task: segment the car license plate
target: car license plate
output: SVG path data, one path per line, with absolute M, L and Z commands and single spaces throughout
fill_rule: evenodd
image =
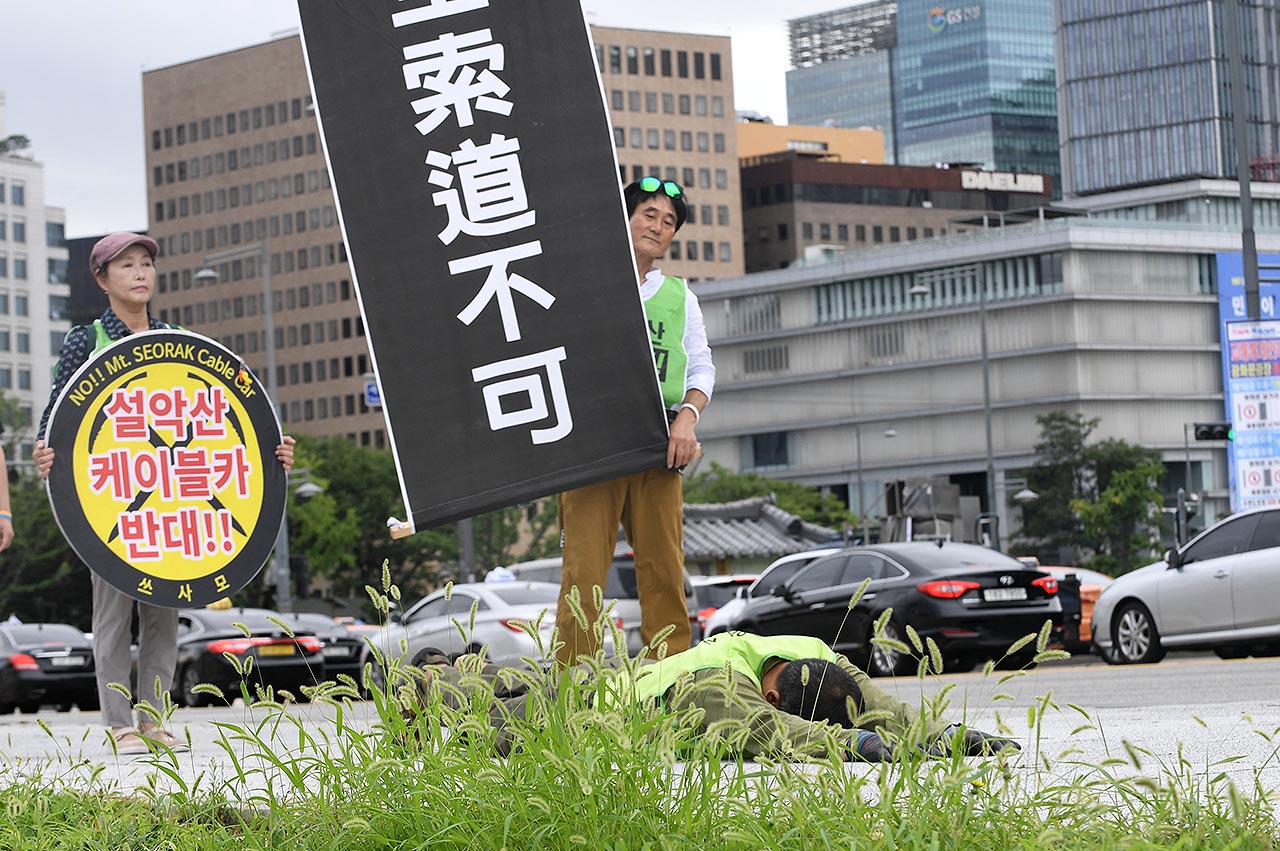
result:
M 262 645 L 258 647 L 258 654 L 261 656 L 277 656 L 294 655 L 295 651 L 294 645 L 290 644 L 273 644 L 269 645 Z
M 1027 592 L 1025 588 L 994 588 L 984 590 L 983 595 L 984 600 L 989 601 L 1004 601 L 1027 600 Z
M 63 657 L 52 657 L 48 659 L 51 665 L 55 667 L 85 667 L 87 660 L 85 657 L 75 656 L 65 656 Z
M 324 658 L 348 658 L 352 655 L 351 648 L 340 646 L 330 646 L 324 648 L 323 652 Z

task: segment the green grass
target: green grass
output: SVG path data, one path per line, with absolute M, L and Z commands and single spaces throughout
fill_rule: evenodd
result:
M 304 722 L 270 701 L 258 721 L 217 726 L 233 774 L 227 784 L 185 779 L 176 754 L 142 758 L 158 781 L 126 794 L 98 785 L 80 792 L 66 776 L 22 779 L 0 767 L 0 849 L 54 851 L 73 849 L 362 851 L 366 849 L 704 849 L 1090 849 L 1277 849 L 1280 841 L 1272 790 L 1262 788 L 1259 765 L 1249 786 L 1230 783 L 1231 758 L 1200 767 L 1181 754 L 1163 761 L 1124 742 L 1101 765 L 1083 765 L 1077 753 L 1045 754 L 1037 744 L 1042 721 L 1059 713 L 1080 720 L 1076 731 L 1100 733 L 1085 710 L 1041 698 L 1031 707 L 1008 706 L 999 693 L 1006 676 L 988 671 L 991 698 L 1009 716 L 1026 714 L 1031 744 L 1012 761 L 969 758 L 930 759 L 914 753 L 900 764 L 854 767 L 833 761 L 744 763 L 726 758 L 727 737 L 693 737 L 687 719 L 627 709 L 595 710 L 584 701 L 592 686 L 562 690 L 554 700 L 534 700 L 534 723 L 513 728 L 511 756 L 495 760 L 484 695 L 465 701 L 434 699 L 419 710 L 413 695 L 418 672 L 392 662 L 386 672 L 387 690 L 374 692 L 375 724 L 361 728 L 349 724 L 353 684 L 322 685 L 310 697 L 335 718 L 329 723 Z M 941 711 L 951 696 L 946 689 L 922 711 Z M 931 647 L 913 648 L 926 668 Z

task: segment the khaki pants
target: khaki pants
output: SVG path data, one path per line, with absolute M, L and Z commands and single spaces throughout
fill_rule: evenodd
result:
M 560 494 L 559 511 L 563 540 L 562 586 L 555 624 L 562 644 L 556 656 L 560 663 L 570 665 L 596 652 L 598 645 L 592 626 L 601 615 L 594 605 L 593 586 L 604 587 L 615 546 L 619 521 L 634 552 L 638 594 L 642 612 L 641 637 L 647 647 L 659 630 L 671 624 L 676 629 L 665 641 L 667 656 L 690 648 L 691 636 L 684 585 L 682 477 L 677 473 L 660 467 Z M 577 586 L 587 620 L 586 627 L 578 622 L 565 597 Z

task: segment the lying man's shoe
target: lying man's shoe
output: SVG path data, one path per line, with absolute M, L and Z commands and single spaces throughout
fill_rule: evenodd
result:
M 959 732 L 959 742 L 960 752 L 965 756 L 992 756 L 1006 750 L 1021 751 L 1021 746 L 1014 740 L 985 733 L 975 729 L 958 725 L 952 725 L 925 750 L 932 756 L 948 756 L 952 751 L 953 744 Z

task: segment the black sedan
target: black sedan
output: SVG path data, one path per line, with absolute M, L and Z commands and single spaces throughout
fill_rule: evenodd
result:
M 325 679 L 324 644 L 310 631 L 291 627 L 287 630 L 271 619 L 286 620 L 271 610 L 238 608 L 225 610 L 191 609 L 179 611 L 178 651 L 173 700 L 180 706 L 206 706 L 218 700 L 216 696 L 195 690 L 197 685 L 206 683 L 219 687 L 228 702 L 240 696 L 242 680 L 247 686 L 250 699 L 256 698 L 258 687 L 289 691 L 299 702 L 306 700 L 299 687 L 317 684 Z M 232 659 L 243 669 L 251 658 L 252 664 L 248 677 L 242 677 Z
M 817 560 L 766 597 L 751 600 L 743 611 L 736 628 L 759 634 L 801 634 L 821 638 L 875 675 L 884 676 L 915 671 L 916 661 L 910 656 L 871 642 L 876 619 L 889 607 L 894 611 L 885 625 L 885 635 L 910 645 L 905 627 L 910 624 L 922 639 L 931 638 L 938 644 L 947 672 L 969 671 L 981 660 L 996 658 L 1003 667 L 1023 667 L 1035 656 L 1034 644 L 1004 659 L 1006 651 L 1019 637 L 1039 631 L 1047 619 L 1053 622 L 1053 642 L 1061 639 L 1062 611 L 1055 578 L 996 551 L 973 545 L 949 542 L 901 542 L 853 548 Z M 864 580 L 870 580 L 867 590 L 851 610 L 850 599 Z
M 325 679 L 337 681 L 340 674 L 349 675 L 358 685 L 361 681 L 361 653 L 365 645 L 361 634 L 352 630 L 332 617 L 319 613 L 290 613 L 282 618 L 296 633 L 310 633 L 320 640 L 323 646 Z
M 84 633 L 69 624 L 0 624 L 0 714 L 10 714 L 16 706 L 26 713 L 36 713 L 42 704 L 54 704 L 61 710 L 68 710 L 74 703 L 84 710 L 97 710 L 99 703 L 91 642 Z

